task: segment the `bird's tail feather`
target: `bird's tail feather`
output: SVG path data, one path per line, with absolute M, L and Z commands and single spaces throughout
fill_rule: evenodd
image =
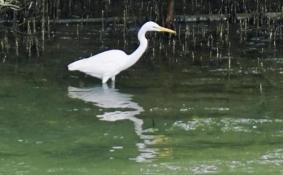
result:
M 72 63 L 67 66 L 69 71 L 73 71 L 77 70 L 77 64 L 74 63 L 76 62 Z

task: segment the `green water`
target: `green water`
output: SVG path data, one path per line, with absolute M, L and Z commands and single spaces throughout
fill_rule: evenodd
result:
M 232 40 L 231 56 L 232 62 L 230 70 L 225 55 L 221 64 L 209 64 L 213 62 L 194 63 L 189 55 L 183 55 L 177 46 L 176 54 L 163 55 L 162 51 L 153 55 L 152 46 L 138 64 L 118 76 L 115 88 L 102 86 L 99 80 L 76 73 L 68 73 L 65 65 L 81 56 L 85 56 L 112 47 L 123 48 L 122 36 L 117 36 L 118 40 L 113 43 L 111 34 L 103 36 L 103 41 L 94 39 L 97 35 L 87 33 L 77 40 L 68 36 L 55 38 L 47 42 L 46 51 L 38 58 L 10 58 L 10 62 L 0 64 L 1 83 L 0 90 L 0 174 L 10 175 L 66 174 L 70 175 L 143 174 L 177 175 L 198 174 L 283 174 L 283 110 L 282 106 L 283 70 L 283 55 L 278 48 L 260 38 L 252 38 L 240 46 L 238 39 Z M 136 47 L 134 31 L 125 47 L 129 51 Z M 201 51 L 195 56 L 208 55 L 208 52 Z M 170 52 L 170 47 L 163 49 Z

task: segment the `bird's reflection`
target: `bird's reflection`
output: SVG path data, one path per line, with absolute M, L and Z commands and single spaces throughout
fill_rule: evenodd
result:
M 86 88 L 68 87 L 68 95 L 70 98 L 74 98 L 82 100 L 86 102 L 90 102 L 101 108 L 108 109 L 110 108 L 116 110 L 112 112 L 105 112 L 100 115 L 96 116 L 102 120 L 113 122 L 121 120 L 129 120 L 133 122 L 136 134 L 138 135 L 142 142 L 137 144 L 138 149 L 140 153 L 137 157 L 132 159 L 138 162 L 148 162 L 153 160 L 156 156 L 158 152 L 158 149 L 149 146 L 153 144 L 160 139 L 157 135 L 150 134 L 151 130 L 143 130 L 143 120 L 136 117 L 139 114 L 145 110 L 137 103 L 132 101 L 132 94 L 119 93 L 118 89 L 113 88 L 109 88 L 109 87 L 105 85 L 98 87 Z

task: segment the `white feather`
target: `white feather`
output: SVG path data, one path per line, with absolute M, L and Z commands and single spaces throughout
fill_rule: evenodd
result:
M 110 76 L 110 78 L 113 73 L 117 74 L 123 70 L 123 65 L 127 62 L 128 56 L 126 53 L 120 50 L 109 50 L 93 56 L 83 59 L 76 61 L 68 65 L 69 72 L 70 71 L 79 71 L 90 75 L 101 79 L 105 76 Z

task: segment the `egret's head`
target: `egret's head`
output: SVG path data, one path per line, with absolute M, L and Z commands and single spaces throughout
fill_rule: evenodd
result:
M 157 23 L 150 21 L 144 24 L 144 27 L 145 25 L 147 31 L 151 31 L 164 32 L 175 34 L 176 34 L 176 31 L 163 27 L 159 26 Z

